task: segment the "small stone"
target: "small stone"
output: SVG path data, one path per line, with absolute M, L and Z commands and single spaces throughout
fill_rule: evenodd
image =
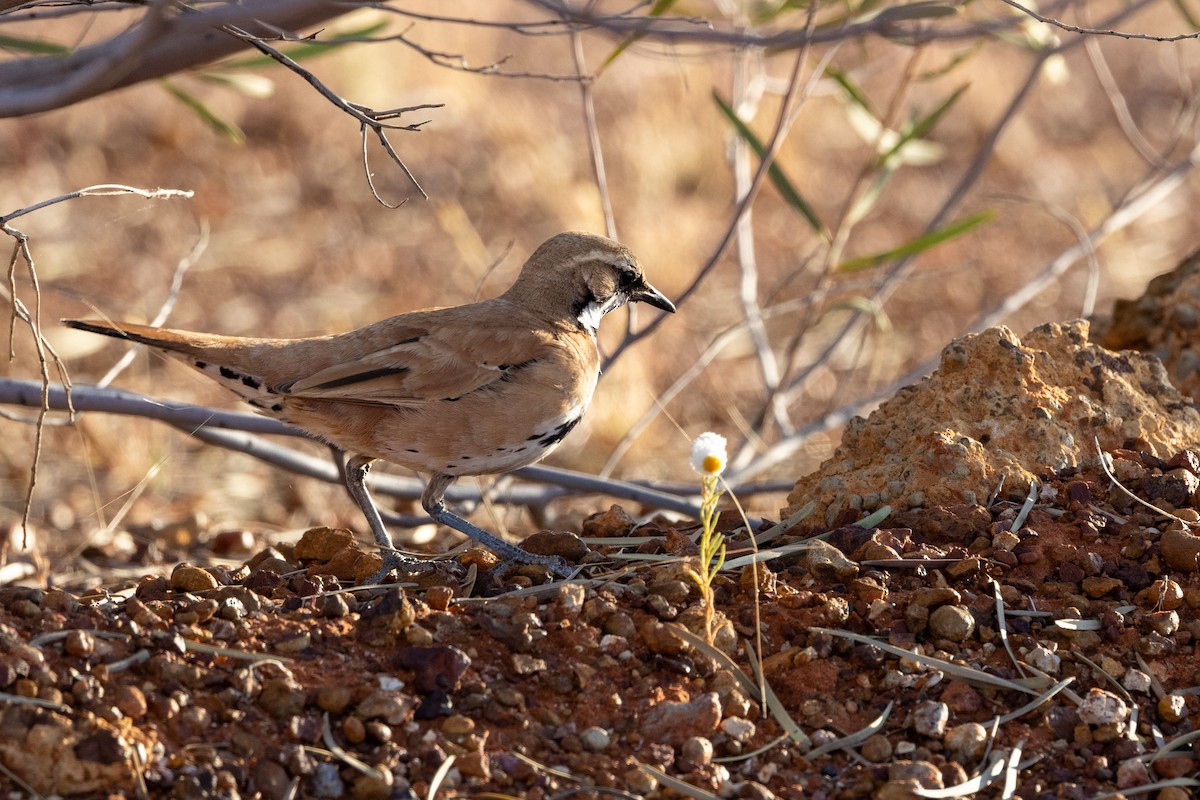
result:
M 1143 609 L 1153 611 L 1169 611 L 1177 609 L 1182 605 L 1184 597 L 1183 589 L 1177 581 L 1166 578 L 1156 580 L 1135 595 L 1135 602 Z
M 1149 693 L 1152 685 L 1151 677 L 1146 673 L 1137 669 L 1129 669 L 1124 677 L 1122 681 L 1122 685 L 1128 692 Z
M 139 687 L 128 685 L 117 686 L 113 694 L 114 705 L 126 716 L 134 720 L 139 720 L 147 714 L 148 706 L 145 695 Z
M 88 658 L 95 652 L 95 641 L 94 637 L 90 632 L 82 630 L 73 630 L 68 632 L 63 647 L 65 652 L 72 656 L 83 658 Z
M 304 709 L 306 698 L 305 688 L 291 678 L 273 678 L 264 681 L 262 690 L 257 699 L 257 703 L 277 719 L 283 719 L 300 714 Z
M 391 771 L 384 765 L 375 765 L 374 770 L 375 774 L 358 774 L 354 777 L 350 796 L 355 800 L 383 800 L 391 796 L 395 780 Z
M 869 761 L 875 763 L 883 763 L 891 760 L 894 750 L 891 741 L 884 734 L 875 734 L 866 739 L 861 748 L 861 755 Z
M 996 532 L 992 539 L 992 547 L 1003 552 L 1011 552 L 1020 542 L 1020 537 L 1008 530 L 1005 530 Z
M 731 716 L 724 718 L 719 729 L 733 740 L 741 742 L 747 741 L 753 737 L 756 731 L 756 724 L 747 719 L 735 716 Z
M 356 707 L 357 714 L 366 720 L 379 718 L 391 725 L 399 725 L 406 721 L 409 714 L 415 706 L 417 701 L 412 696 L 396 692 L 376 690 L 363 699 Z
M 366 726 L 361 718 L 354 716 L 349 716 L 344 719 L 342 724 L 343 732 L 347 740 L 352 744 L 359 744 L 366 740 Z
M 1179 629 L 1180 619 L 1178 612 L 1172 610 L 1151 612 L 1141 615 L 1141 620 L 1152 630 L 1162 636 L 1172 636 Z
M 1150 774 L 1144 762 L 1139 758 L 1132 758 L 1121 762 L 1118 766 L 1116 776 L 1117 788 L 1124 790 L 1144 785 L 1151 782 Z
M 448 737 L 454 739 L 461 739 L 473 733 L 476 729 L 476 725 L 475 721 L 468 717 L 459 714 L 455 714 L 442 721 L 441 728 L 442 733 Z
M 580 733 L 580 741 L 584 749 L 590 752 L 600 752 L 606 749 L 609 745 L 611 741 L 610 734 L 603 728 L 596 726 L 590 726 Z
M 602 538 L 623 537 L 629 535 L 635 524 L 635 520 L 619 506 L 614 504 L 607 511 L 595 513 L 585 518 L 581 528 L 583 536 L 587 538 Z
M 458 757 L 455 762 L 455 766 L 464 777 L 474 778 L 484 782 L 491 779 L 490 761 L 486 753 L 476 752 L 471 752 Z
M 432 609 L 439 611 L 446 611 L 449 607 L 454 597 L 454 591 L 453 587 L 441 585 L 429 587 L 426 591 L 425 596 L 425 600 Z
M 1157 705 L 1159 718 L 1163 721 L 1169 723 L 1178 723 L 1188 715 L 1188 711 L 1184 697 L 1177 694 L 1165 694 L 1159 701 Z
M 689 701 L 661 703 L 651 708 L 644 717 L 640 731 L 645 739 L 651 741 L 659 741 L 669 744 L 679 744 L 694 736 L 708 736 L 717 730 L 721 712 L 719 699 L 715 692 L 702 694 Z
M 680 749 L 682 757 L 694 767 L 704 767 L 711 763 L 714 750 L 711 740 L 705 737 L 694 736 L 684 741 Z
M 350 687 L 340 685 L 323 687 L 316 692 L 316 705 L 323 710 L 335 714 L 341 714 L 349 705 L 352 699 L 352 691 Z
M 186 563 L 180 563 L 172 572 L 170 579 L 170 586 L 172 590 L 194 593 L 209 591 L 218 588 L 218 581 L 213 575 L 205 570 Z
M 640 628 L 639 632 L 648 649 L 655 654 L 672 656 L 679 655 L 687 651 L 691 647 L 679 632 L 679 626 L 668 623 L 663 623 L 656 620 L 650 620 Z
M 1032 648 L 1026 656 L 1026 660 L 1030 665 L 1039 670 L 1048 674 L 1053 675 L 1058 673 L 1061 665 L 1061 658 L 1055 653 L 1044 646 L 1039 644 Z
M 1098 688 L 1091 688 L 1078 705 L 1078 712 L 1081 722 L 1091 726 L 1099 726 L 1123 723 L 1129 714 L 1129 708 L 1122 698 L 1115 694 Z
M 276 652 L 291 655 L 298 654 L 308 649 L 311 645 L 311 634 L 307 632 L 303 632 L 295 635 L 288 636 L 275 643 L 273 647 Z
M 321 762 L 316 765 L 315 773 L 311 780 L 311 790 L 314 796 L 321 798 L 342 798 L 346 793 L 345 785 L 339 773 L 339 765 L 335 763 Z
M 307 530 L 296 544 L 294 550 L 295 558 L 303 561 L 328 562 L 338 553 L 348 548 L 356 547 L 354 535 L 349 529 L 335 529 L 327 527 L 321 527 Z
M 250 768 L 250 774 L 254 784 L 265 800 L 282 800 L 287 797 L 291 779 L 286 770 L 282 765 L 275 761 L 260 759 Z
M 912 727 L 919 733 L 930 737 L 941 738 L 944 734 L 949 717 L 949 709 L 945 703 L 930 701 L 924 701 L 916 705 L 912 712 Z
M 1181 754 L 1177 755 L 1173 754 L 1154 759 L 1150 765 L 1156 775 L 1163 780 L 1170 780 L 1190 776 L 1196 769 L 1196 758 Z
M 1183 530 L 1175 528 L 1168 528 L 1163 534 L 1160 540 L 1160 547 L 1163 560 L 1170 569 L 1194 573 L 1199 568 L 1197 559 L 1200 554 L 1200 538 Z
M 1090 576 L 1085 578 L 1081 581 L 1081 585 L 1084 592 L 1091 598 L 1099 598 L 1108 593 L 1124 586 L 1123 582 L 1117 578 L 1098 576 Z
M 969 762 L 973 762 L 981 757 L 987 745 L 988 735 L 986 728 L 978 723 L 970 722 L 948 729 L 944 738 L 943 743 L 947 750 Z
M 943 605 L 934 609 L 929 616 L 928 626 L 930 635 L 935 638 L 944 638 L 956 642 L 962 642 L 969 638 L 974 632 L 975 622 L 973 617 L 969 611 L 961 606 L 951 605 Z
M 811 539 L 807 541 L 808 546 L 801 554 L 802 562 L 810 574 L 819 580 L 827 582 L 836 581 L 846 581 L 856 576 L 860 569 L 858 564 L 848 558 L 837 548 L 819 539 Z
M 521 543 L 522 549 L 537 555 L 561 557 L 572 563 L 577 563 L 587 556 L 590 551 L 588 547 L 579 536 L 572 532 L 543 530 L 526 537 Z

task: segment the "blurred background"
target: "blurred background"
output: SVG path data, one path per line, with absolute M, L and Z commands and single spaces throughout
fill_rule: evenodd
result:
M 636 7 L 626 19 L 647 21 L 642 38 L 588 24 L 523 28 L 479 22 L 555 23 L 557 3 L 474 1 L 454 4 L 455 20 L 437 19 L 447 4 L 409 1 L 355 11 L 323 25 L 318 41 L 349 35 L 380 39 L 306 54 L 301 63 L 342 98 L 377 109 L 434 105 L 402 116 L 421 128 L 389 137 L 427 199 L 370 138 L 369 164 L 383 207 L 366 184 L 358 124 L 293 73 L 253 53 L 32 116 L 0 120 L 0 216 L 93 183 L 187 189 L 193 198 L 85 197 L 47 207 L 12 222 L 31 239 L 45 332 L 78 383 L 94 382 L 123 354 L 124 344 L 56 327 L 58 318 L 99 315 L 142 323 L 153 318 L 167 298 L 177 265 L 205 241 L 183 281 L 167 326 L 239 335 L 302 336 L 338 332 L 421 306 L 460 304 L 502 292 L 538 243 L 564 229 L 607 232 L 602 197 L 609 196 L 616 233 L 641 259 L 652 283 L 681 302 L 679 313 L 625 349 L 626 311 L 606 320 L 601 349 L 612 356 L 589 415 L 547 463 L 626 479 L 689 482 L 688 441 L 706 429 L 731 438 L 734 480 L 788 482 L 815 469 L 839 440 L 839 418 L 826 416 L 878 396 L 1010 299 L 997 318 L 1019 334 L 1044 321 L 1074 318 L 1133 295 L 1199 245 L 1200 182 L 1191 170 L 1200 58 L 1194 39 L 1171 42 L 1074 33 L 1037 21 L 1006 2 L 899 4 L 820 3 L 811 20 L 819 33 L 860 22 L 867 30 L 803 48 L 658 36 L 650 14 L 693 21 L 670 28 L 747 36 L 804 30 L 811 9 L 805 3 L 678 2 Z M 175 529 L 200 539 L 222 530 L 282 531 L 322 524 L 365 527 L 345 491 L 192 440 L 167 426 L 135 418 L 92 414 L 45 430 L 30 530 L 51 557 L 99 546 L 118 514 L 120 530 Z M 1042 12 L 1077 26 L 1169 37 L 1195 31 L 1193 2 L 1043 3 Z M 28 58 L 32 41 L 73 48 L 121 30 L 141 12 L 34 19 L 0 16 L 4 59 Z M 159 397 L 234 410 L 233 398 L 181 365 L 142 353 L 113 385 Z M 11 531 L 21 521 L 36 432 L 27 421 L 0 418 L 0 524 Z M 755 151 L 779 129 L 778 176 L 765 179 L 730 245 L 720 249 L 760 161 Z M 28 329 L 18 325 L 4 377 L 38 379 L 39 367 Z M 609 501 L 593 497 L 555 503 L 551 521 L 568 528 Z M 477 512 L 480 523 L 522 534 L 533 525 L 519 508 Z M 1116 230 L 1096 240 L 1094 259 L 1054 260 L 1105 224 Z M 747 496 L 752 512 L 773 517 L 784 492 Z M 18 263 L 14 292 L 32 308 L 35 296 L 28 270 Z M 605 176 L 599 181 L 589 140 L 599 145 Z M 569 7 L 613 14 L 626 9 L 601 4 Z M 1113 216 L 1140 198 L 1135 213 Z

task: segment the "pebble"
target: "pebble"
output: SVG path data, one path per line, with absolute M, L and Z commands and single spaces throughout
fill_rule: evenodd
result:
M 979 723 L 970 722 L 948 729 L 942 742 L 947 750 L 969 762 L 975 761 L 981 757 L 986 747 L 988 739 L 987 730 Z
M 945 703 L 930 701 L 924 701 L 916 705 L 912 712 L 912 726 L 914 730 L 923 735 L 937 738 L 941 738 L 944 734 L 949 717 L 949 708 Z
M 1122 680 L 1122 685 L 1127 691 L 1141 693 L 1149 693 L 1152 683 L 1151 677 L 1146 673 L 1137 669 L 1129 669 Z
M 861 748 L 861 755 L 869 761 L 876 763 L 882 763 L 891 759 L 894 749 L 892 744 L 888 737 L 882 734 L 874 734 L 865 740 Z
M 680 751 L 683 758 L 690 762 L 694 767 L 704 767 L 711 763 L 713 756 L 714 748 L 710 739 L 699 736 L 693 736 L 686 740 L 681 747 Z
M 694 736 L 707 736 L 716 731 L 720 721 L 721 712 L 719 699 L 716 693 L 704 693 L 689 701 L 660 703 L 649 710 L 644 717 L 640 731 L 646 740 L 663 742 L 668 744 L 681 743 Z
M 1132 758 L 1121 762 L 1117 767 L 1116 778 L 1117 788 L 1123 790 L 1145 785 L 1151 782 L 1150 774 L 1144 762 L 1139 758 Z
M 1183 696 L 1176 694 L 1167 694 L 1160 699 L 1157 705 L 1158 714 L 1160 719 L 1165 722 L 1172 723 L 1176 723 L 1185 718 L 1188 714 L 1188 710 Z
M 325 527 L 321 527 L 307 530 L 296 544 L 293 553 L 296 558 L 303 561 L 328 562 L 339 552 L 348 548 L 356 547 L 353 533 L 347 529 L 336 529 Z
M 928 623 L 929 633 L 936 638 L 944 638 L 956 642 L 963 642 L 973 634 L 975 626 L 974 618 L 968 610 L 960 606 L 954 605 L 943 605 L 934 609 L 930 615 Z
M 1046 647 L 1039 644 L 1031 649 L 1026 656 L 1026 661 L 1035 668 L 1050 675 L 1054 675 L 1058 673 L 1061 665 L 1061 657 Z
M 584 749 L 593 752 L 600 752 L 606 749 L 609 745 L 611 741 L 610 734 L 603 728 L 596 726 L 591 726 L 582 731 L 579 736 Z
M 743 742 L 753 738 L 756 731 L 756 725 L 751 720 L 736 716 L 729 716 L 724 719 L 720 726 L 720 730 L 732 739 L 736 741 Z
M 1122 698 L 1115 694 L 1098 688 L 1092 688 L 1083 697 L 1078 706 L 1079 720 L 1087 725 L 1096 726 L 1110 725 L 1124 722 L 1129 714 L 1129 708 Z
M 395 780 L 393 775 L 386 765 L 375 765 L 374 770 L 376 774 L 370 775 L 359 773 L 354 778 L 350 796 L 356 800 L 383 800 L 391 796 Z
M 95 650 L 95 641 L 94 637 L 90 632 L 82 630 L 73 630 L 68 632 L 63 646 L 65 652 L 72 656 L 83 658 L 91 657 Z
M 311 789 L 314 796 L 324 798 L 342 798 L 346 793 L 345 785 L 340 776 L 338 763 L 322 762 L 317 764 L 315 773 L 311 781 Z
M 366 720 L 381 719 L 392 725 L 398 725 L 404 722 L 409 712 L 415 705 L 417 701 L 413 696 L 404 693 L 381 690 L 376 690 L 359 702 L 356 708 L 357 714 Z
M 172 572 L 170 579 L 170 587 L 174 590 L 195 593 L 214 590 L 219 587 L 218 581 L 212 574 L 205 570 L 186 563 L 180 563 Z
M 145 695 L 139 687 L 128 685 L 118 686 L 113 695 L 113 704 L 126 716 L 135 720 L 141 719 L 147 713 L 148 707 Z

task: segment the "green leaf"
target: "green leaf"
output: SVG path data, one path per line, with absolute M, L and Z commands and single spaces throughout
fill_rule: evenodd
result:
M 39 39 L 31 39 L 4 35 L 0 35 L 0 48 L 42 55 L 64 55 L 71 52 L 71 48 L 60 44 Z
M 195 96 L 166 79 L 162 79 L 161 83 L 168 92 L 194 112 L 202 121 L 219 134 L 238 144 L 244 143 L 245 139 L 244 132 L 235 124 L 224 120 Z
M 388 23 L 384 21 L 351 31 L 341 32 L 324 40 L 309 39 L 278 48 L 294 61 L 300 61 L 328 53 L 338 47 L 362 38 L 372 36 L 386 28 Z M 254 69 L 272 66 L 278 66 L 278 62 L 266 55 L 255 55 L 223 62 L 219 65 L 219 69 Z
M 894 145 L 880 156 L 877 163 L 881 165 L 885 164 L 897 155 L 904 146 L 910 142 L 923 138 L 949 109 L 953 106 L 971 84 L 967 83 L 957 89 L 932 112 L 916 122 L 906 131 L 902 133 Z
M 958 8 L 938 2 L 918 2 L 909 4 L 887 8 L 881 11 L 874 19 L 889 22 L 898 22 L 912 20 L 939 18 L 958 14 Z
M 828 66 L 825 71 L 826 75 L 834 80 L 843 90 L 849 100 L 860 107 L 873 117 L 879 119 L 866 96 L 844 71 L 832 66 Z
M 942 228 L 917 237 L 906 243 L 888 251 L 872 255 L 847 260 L 838 265 L 837 272 L 850 272 L 872 267 L 884 262 L 917 254 L 965 233 L 981 224 L 991 220 L 996 214 L 992 211 L 983 211 L 950 224 Z
M 829 233 L 811 206 L 801 195 L 788 178 L 776 161 L 772 161 L 768 169 L 768 175 L 787 203 L 801 213 L 815 232 L 822 237 L 828 239 Z M 760 139 L 738 115 L 730 105 L 714 90 L 711 95 L 721 111 L 733 124 L 739 135 L 755 152 L 761 160 L 765 152 L 765 147 Z
M 644 36 L 644 31 L 637 31 L 621 42 L 605 60 L 598 69 L 597 73 L 604 71 L 635 42 Z M 656 0 L 646 16 L 650 18 L 662 16 L 674 6 L 677 0 Z

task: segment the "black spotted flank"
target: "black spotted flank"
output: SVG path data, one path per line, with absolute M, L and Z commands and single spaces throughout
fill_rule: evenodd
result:
M 578 423 L 581 417 L 578 416 L 559 425 L 550 433 L 545 435 L 538 440 L 538 444 L 544 447 L 548 447 L 562 441 Z
M 261 382 L 253 377 L 249 376 L 241 376 L 241 382 L 248 387 L 257 390 L 261 388 Z
M 208 365 L 207 363 L 201 360 L 195 360 L 194 365 L 199 369 L 203 370 L 207 369 Z
M 219 367 L 219 373 L 223 378 L 231 380 L 238 380 L 241 376 L 235 371 L 226 367 Z
M 276 403 L 271 406 L 271 410 L 276 413 L 284 411 L 284 405 L 281 403 Z

